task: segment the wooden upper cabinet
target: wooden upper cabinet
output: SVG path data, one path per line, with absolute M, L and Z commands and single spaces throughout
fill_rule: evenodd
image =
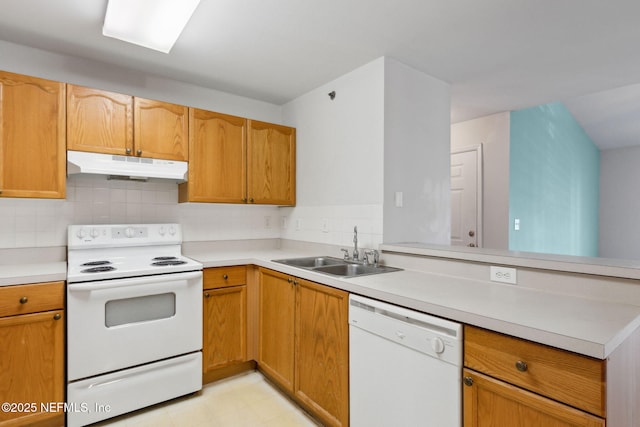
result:
M 295 128 L 252 120 L 248 120 L 249 125 L 247 150 L 248 164 L 247 193 L 250 203 L 282 205 L 295 205 L 296 183 L 296 171 Z
M 133 100 L 132 96 L 85 87 L 67 84 L 67 148 L 71 150 L 123 155 L 132 154 L 134 149 L 133 132 Z
M 188 107 L 171 103 L 134 97 L 134 128 L 135 156 L 183 161 L 188 161 Z
M 189 150 L 190 154 L 188 182 L 179 185 L 179 202 L 246 203 L 246 141 L 247 119 L 209 111 L 191 108 L 189 114 Z
M 65 144 L 65 87 L 64 83 L 0 71 L 0 197 L 61 198 L 65 198 L 66 155 Z

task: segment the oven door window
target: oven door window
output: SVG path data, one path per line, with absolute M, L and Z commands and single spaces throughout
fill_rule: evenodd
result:
M 105 327 L 114 327 L 123 325 L 156 320 L 173 317 L 176 313 L 176 297 L 175 293 L 164 293 L 144 296 L 120 299 L 107 301 L 105 305 Z

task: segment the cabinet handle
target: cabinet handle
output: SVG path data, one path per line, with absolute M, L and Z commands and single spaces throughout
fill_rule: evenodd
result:
M 131 148 L 126 148 L 125 152 L 127 153 L 125 154 L 131 154 L 132 151 Z
M 249 198 L 249 203 L 254 203 L 254 198 Z
M 247 198 L 242 198 L 242 202 L 245 203 L 247 203 Z
M 464 377 L 463 381 L 466 386 L 472 386 L 473 384 L 473 378 L 468 376 Z
M 208 292 L 204 294 L 205 298 L 209 298 L 210 296 L 210 295 Z
M 22 304 L 26 304 L 28 301 L 28 297 L 24 296 L 22 297 L 21 297 L 19 301 L 21 305 Z
M 293 283 L 293 279 L 292 278 L 288 278 L 288 283 Z
M 297 279 L 294 279 L 293 283 L 294 285 L 298 285 L 298 283 Z
M 228 279 L 228 275 L 226 274 L 224 274 L 223 277 L 224 280 L 227 280 Z
M 140 156 L 142 155 L 142 150 L 140 149 L 138 150 L 137 151 L 137 155 Z
M 55 319 L 56 321 L 61 319 L 61 315 L 58 313 L 56 313 L 53 317 L 54 321 Z
M 528 370 L 528 366 L 526 362 L 518 360 L 515 364 L 516 369 L 521 372 L 525 372 Z

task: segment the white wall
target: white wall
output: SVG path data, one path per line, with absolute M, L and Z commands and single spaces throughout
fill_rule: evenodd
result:
M 283 120 L 286 124 L 297 128 L 297 206 L 293 208 L 282 208 L 282 213 L 287 216 L 286 226 L 282 231 L 283 238 L 333 244 L 352 247 L 353 226 L 358 226 L 360 243 L 363 247 L 376 247 L 382 240 L 384 113 L 384 58 L 379 58 L 292 101 L 283 107 Z M 336 92 L 335 100 L 331 100 L 327 94 L 332 91 Z M 328 225 L 323 232 L 323 219 Z
M 269 206 L 197 204 L 177 204 L 177 184 L 164 182 L 131 183 L 119 181 L 108 181 L 104 178 L 71 177 L 67 182 L 67 200 L 0 198 L 0 248 L 66 246 L 66 227 L 71 224 L 160 222 L 182 222 L 185 241 L 267 238 L 276 238 L 280 236 L 278 208 Z M 106 64 L 52 53 L 0 41 L 0 69 L 7 71 L 89 86 L 156 99 L 277 123 L 281 123 L 282 107 L 266 103 Z M 266 228 L 267 216 L 270 225 Z
M 384 165 L 384 242 L 415 242 L 441 244 L 449 244 L 451 216 L 450 193 L 450 85 L 390 58 L 386 58 L 384 89 L 385 94 Z M 395 192 L 403 192 L 403 207 L 395 207 Z
M 286 104 L 283 109 L 283 122 L 297 128 L 298 199 L 296 208 L 282 209 L 287 218 L 282 237 L 352 247 L 353 226 L 358 226 L 361 247 L 375 247 L 382 242 L 417 241 L 432 243 L 448 243 L 450 223 L 449 158 L 450 106 L 449 85 L 389 58 L 379 58 Z M 404 191 L 406 203 L 402 209 L 393 207 L 394 191 Z M 336 97 L 332 102 L 327 94 L 336 91 Z
M 483 149 L 483 247 L 487 248 L 508 250 L 509 204 L 509 172 L 510 112 L 504 112 L 467 121 L 456 123 L 451 126 L 451 149 L 477 145 L 481 142 Z
M 600 155 L 600 201 L 599 220 L 600 224 L 599 235 L 599 257 L 640 260 L 640 232 L 638 232 L 638 212 L 640 212 L 640 199 L 638 195 L 638 184 L 640 180 L 640 147 L 628 147 L 619 149 L 601 150 Z

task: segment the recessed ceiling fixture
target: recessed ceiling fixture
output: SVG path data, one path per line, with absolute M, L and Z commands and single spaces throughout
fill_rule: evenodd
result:
M 109 0 L 103 28 L 103 35 L 166 53 L 170 51 L 200 2 L 200 0 Z

